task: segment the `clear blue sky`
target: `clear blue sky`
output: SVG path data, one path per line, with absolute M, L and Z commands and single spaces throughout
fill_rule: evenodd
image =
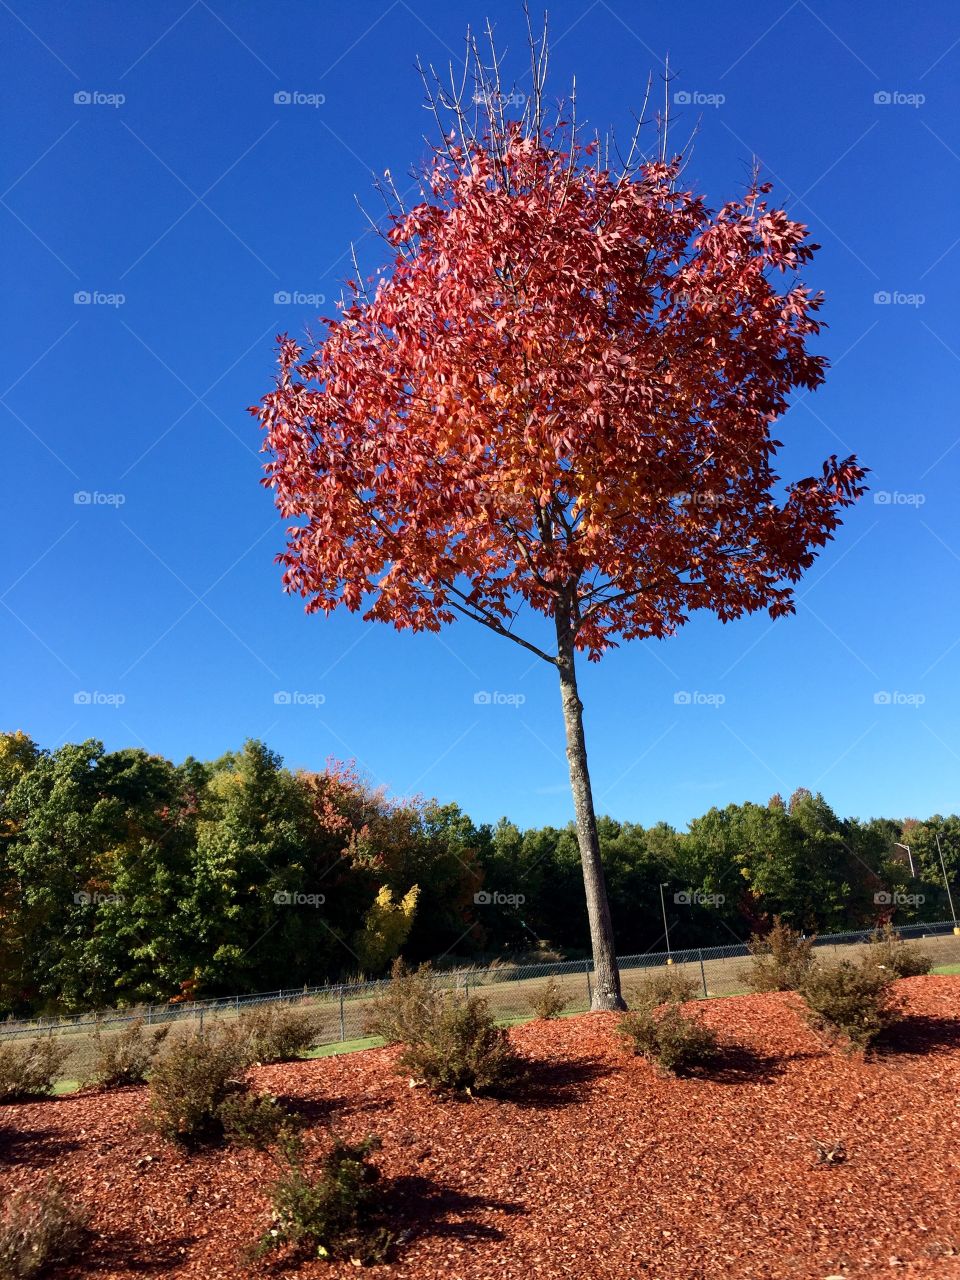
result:
M 352 238 L 371 267 L 381 254 L 353 199 L 375 208 L 370 171 L 403 174 L 423 156 L 427 116 L 413 62 L 459 59 L 465 27 L 492 17 L 522 91 L 526 66 L 519 6 L 502 0 L 338 4 L 121 0 L 0 0 L 4 334 L 0 354 L 5 463 L 0 630 L 3 728 L 22 728 L 47 747 L 92 736 L 169 755 L 210 757 L 257 735 L 297 766 L 319 767 L 327 756 L 353 757 L 396 794 L 417 791 L 460 802 L 476 820 L 564 823 L 570 815 L 557 686 L 551 670 L 467 621 L 434 638 L 397 633 L 347 614 L 306 619 L 300 601 L 283 595 L 273 558 L 284 538 L 260 476 L 256 423 L 244 412 L 269 386 L 277 331 L 302 332 L 321 307 L 273 301 L 277 292 L 338 296 Z M 725 627 L 700 614 L 674 640 L 629 645 L 582 675 L 597 808 L 626 819 L 682 823 L 711 806 L 805 786 L 823 790 L 841 813 L 907 815 L 960 809 L 958 422 L 960 235 L 960 11 L 952 4 L 781 2 L 765 5 L 583 3 L 559 0 L 551 6 L 554 85 L 561 92 L 576 72 L 582 115 L 625 132 L 649 74 L 669 54 L 675 77 L 677 139 L 702 118 L 689 176 L 714 204 L 738 192 L 756 154 L 790 212 L 808 222 L 824 247 L 809 278 L 829 296 L 821 348 L 835 364 L 824 390 L 795 404 L 782 425 L 785 476 L 809 475 L 829 453 L 857 452 L 874 471 L 869 494 L 802 585 L 798 616 L 772 624 L 764 615 Z M 322 105 L 274 103 L 281 93 L 324 96 Z M 526 699 L 475 705 L 478 690 Z M 713 698 L 676 703 L 679 691 Z

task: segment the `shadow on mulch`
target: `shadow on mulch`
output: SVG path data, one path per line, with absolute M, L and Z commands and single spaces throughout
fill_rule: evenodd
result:
M 910 1014 L 877 1037 L 873 1047 L 878 1056 L 916 1055 L 926 1055 L 953 1050 L 960 1046 L 960 1020 L 922 1014 Z
M 504 1238 L 504 1231 L 471 1219 L 467 1216 L 478 1211 L 493 1211 L 511 1215 L 525 1213 L 523 1207 L 517 1203 L 459 1192 L 432 1182 L 425 1177 L 410 1175 L 393 1178 L 385 1185 L 382 1204 L 384 1218 L 408 1241 L 416 1238 L 433 1237 L 466 1240 L 498 1240 Z M 467 1220 L 453 1222 L 445 1221 L 454 1214 Z
M 593 1082 L 606 1078 L 614 1073 L 614 1067 L 600 1059 L 578 1059 L 550 1061 L 525 1060 L 523 1075 L 499 1096 L 519 1106 L 537 1109 L 550 1109 L 569 1104 L 586 1101 L 589 1095 L 584 1095 L 583 1088 Z
M 710 1062 L 687 1073 L 691 1076 L 723 1084 L 766 1083 L 770 1082 L 783 1075 L 789 1064 L 808 1059 L 822 1057 L 822 1053 L 812 1052 L 799 1052 L 786 1055 L 768 1055 L 746 1045 L 734 1043 L 727 1043 L 718 1045 L 717 1053 Z
M 15 1164 L 24 1164 L 30 1167 L 41 1167 L 55 1162 L 69 1152 L 77 1149 L 81 1143 L 73 1139 L 63 1137 L 61 1133 L 53 1129 L 14 1129 L 0 1126 L 0 1167 Z
M 77 1277 L 104 1272 L 120 1273 L 131 1276 L 161 1274 L 177 1271 L 182 1267 L 191 1247 L 197 1243 L 197 1237 L 188 1236 L 159 1240 L 146 1244 L 131 1231 L 119 1231 L 92 1240 L 83 1248 L 82 1261 L 61 1269 L 56 1273 L 66 1277 Z

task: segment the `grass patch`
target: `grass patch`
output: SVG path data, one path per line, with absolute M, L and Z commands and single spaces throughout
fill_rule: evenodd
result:
M 956 975 L 960 974 L 960 964 L 954 964 L 937 967 L 932 970 L 933 973 L 939 975 Z

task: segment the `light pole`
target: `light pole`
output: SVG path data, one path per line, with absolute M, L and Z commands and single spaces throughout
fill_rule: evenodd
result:
M 660 887 L 661 904 L 665 935 L 667 952 L 667 964 L 673 964 L 670 945 L 669 932 L 665 904 L 664 889 L 670 882 L 661 882 Z
M 939 854 L 945 886 L 948 898 L 949 907 L 951 918 L 953 922 L 953 930 L 954 934 L 960 935 L 956 914 L 942 850 L 939 833 L 935 833 L 935 837 Z
M 893 847 L 898 847 L 906 851 L 908 856 L 910 875 L 912 880 L 916 878 L 914 861 L 910 846 L 907 845 L 900 842 L 895 842 Z

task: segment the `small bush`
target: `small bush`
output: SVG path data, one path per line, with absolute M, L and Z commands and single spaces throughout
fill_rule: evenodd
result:
M 555 977 L 550 977 L 546 983 L 531 994 L 528 999 L 529 1006 L 537 1018 L 550 1019 L 558 1017 L 566 1008 L 568 1002 L 564 996 L 560 985 Z
M 237 1020 L 237 1031 L 247 1044 L 250 1061 L 260 1063 L 282 1062 L 297 1058 L 318 1043 L 321 1031 L 321 1021 L 316 1010 L 303 1004 L 286 1004 L 278 1003 L 261 1005 L 244 1011 Z
M 218 1107 L 217 1116 L 227 1141 L 236 1145 L 265 1150 L 288 1132 L 293 1132 L 301 1122 L 299 1117 L 288 1111 L 274 1098 L 267 1095 L 256 1095 L 247 1091 L 229 1094 Z
M 718 1053 L 718 1044 L 714 1032 L 695 1018 L 684 1014 L 679 1002 L 672 1000 L 658 1006 L 649 1004 L 625 1014 L 618 1025 L 618 1033 L 626 1046 L 632 1052 L 656 1063 L 666 1071 L 680 1074 L 693 1067 L 709 1063 Z
M 666 1003 L 684 1003 L 697 997 L 701 989 L 700 984 L 695 977 L 684 975 L 671 966 L 665 966 L 648 974 L 629 990 L 630 1004 L 639 1009 L 654 1008 Z
M 922 976 L 930 973 L 933 966 L 932 959 L 924 954 L 916 945 L 906 942 L 902 936 L 888 923 L 880 930 L 874 932 L 864 959 L 898 978 Z
M 414 1044 L 428 1037 L 443 1008 L 444 995 L 430 966 L 425 964 L 412 971 L 398 958 L 393 964 L 391 980 L 385 989 L 371 1005 L 365 1020 L 365 1034 L 381 1036 L 388 1044 Z
M 774 916 L 772 929 L 764 936 L 753 935 L 748 945 L 752 960 L 751 966 L 741 972 L 741 977 L 753 991 L 758 993 L 799 989 L 811 967 L 815 937 L 806 938 L 782 921 L 779 916 Z
M 900 1011 L 891 989 L 893 976 L 864 957 L 857 961 L 842 959 L 836 962 L 815 964 L 809 970 L 800 991 L 810 1010 L 810 1018 L 815 1027 L 831 1036 L 844 1036 L 853 1047 L 865 1050 L 877 1036 L 899 1018 Z
M 79 1250 L 86 1231 L 87 1213 L 66 1197 L 55 1184 L 49 1184 L 40 1192 L 16 1191 L 6 1199 L 0 1217 L 0 1280 L 27 1280 L 58 1264 L 66 1264 Z
M 139 1019 L 117 1033 L 102 1035 L 98 1029 L 95 1040 L 95 1059 L 92 1073 L 88 1082 L 105 1089 L 144 1083 L 159 1048 L 169 1031 L 168 1025 L 147 1032 L 143 1019 Z
M 400 1065 L 437 1092 L 458 1091 L 477 1093 L 493 1091 L 506 1086 L 518 1077 L 520 1064 L 510 1045 L 506 1030 L 495 1024 L 486 999 L 478 995 L 464 996 L 451 996 L 445 1003 L 425 1035 L 415 1043 L 406 1045 L 399 1059 Z
M 51 1094 L 72 1049 L 57 1041 L 52 1035 L 36 1039 L 0 1042 L 0 1103 L 8 1103 Z
M 187 1143 L 218 1138 L 224 1133 L 220 1110 L 228 1097 L 244 1089 L 243 1078 L 247 1063 L 244 1042 L 231 1030 L 219 1027 L 214 1030 L 194 1030 L 170 1039 L 158 1055 L 150 1079 L 150 1116 L 153 1127 L 165 1137 Z
M 337 1139 L 324 1157 L 317 1178 L 312 1178 L 304 1163 L 302 1143 L 295 1136 L 287 1135 L 281 1141 L 282 1174 L 270 1190 L 273 1226 L 263 1236 L 256 1251 L 261 1256 L 277 1248 L 292 1246 L 298 1251 L 331 1261 L 342 1260 L 364 1265 L 385 1260 L 393 1239 L 377 1219 L 379 1170 L 366 1157 L 381 1144 L 374 1136 L 354 1146 Z

